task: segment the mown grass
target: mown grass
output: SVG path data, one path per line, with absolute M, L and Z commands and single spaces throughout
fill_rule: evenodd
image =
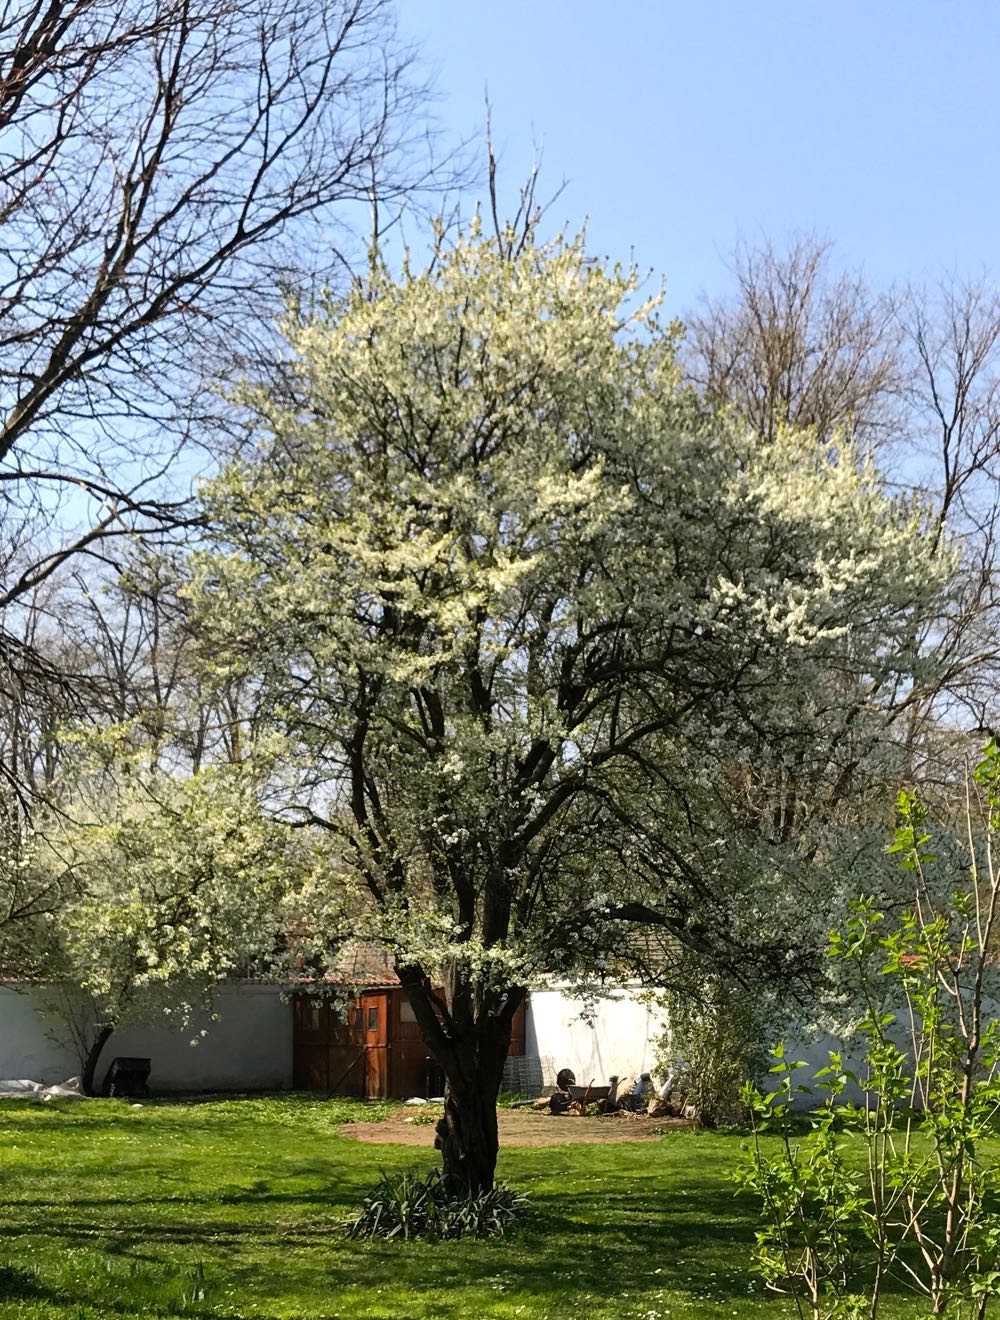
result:
M 741 1140 L 730 1135 L 674 1132 L 656 1142 L 509 1150 L 501 1156 L 501 1175 L 532 1196 L 532 1210 L 516 1237 L 498 1242 L 420 1243 L 350 1241 L 342 1227 L 380 1171 L 428 1163 L 431 1151 L 356 1143 L 337 1133 L 343 1120 L 383 1117 L 389 1106 L 291 1097 L 130 1106 L 119 1102 L 0 1103 L 0 1320 L 102 1320 L 106 1317 L 228 1317 L 232 1320 L 464 1320 L 522 1317 L 526 1320 L 701 1320 L 728 1316 L 777 1318 L 792 1314 L 784 1301 L 762 1295 L 748 1268 L 757 1210 L 728 1180 Z M 921 1313 L 900 1300 L 886 1310 L 887 1318 Z

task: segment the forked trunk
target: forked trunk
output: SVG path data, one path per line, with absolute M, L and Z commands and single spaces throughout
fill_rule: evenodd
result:
M 453 1041 L 448 1058 L 440 1060 L 446 1075 L 444 1114 L 438 1123 L 435 1145 L 442 1154 L 443 1174 L 447 1189 L 455 1195 L 477 1194 L 493 1188 L 499 1146 L 496 1103 L 510 1040 L 510 1027 L 491 1019 L 467 1038 Z
M 513 1017 L 527 994 L 523 986 L 512 985 L 504 991 L 479 996 L 464 969 L 455 970 L 444 995 L 436 994 L 425 971 L 418 965 L 401 963 L 396 967 L 419 1025 L 424 1042 L 445 1074 L 444 1114 L 437 1124 L 435 1145 L 442 1155 L 444 1185 L 452 1195 L 461 1196 L 489 1191 L 493 1186 L 499 1145 L 496 1104 L 510 1043 Z

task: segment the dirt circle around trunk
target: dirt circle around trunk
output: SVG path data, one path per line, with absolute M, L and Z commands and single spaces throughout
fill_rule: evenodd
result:
M 499 1110 L 498 1117 L 500 1143 L 502 1147 L 540 1147 L 582 1143 L 598 1144 L 656 1140 L 668 1130 L 689 1128 L 691 1124 L 687 1120 L 625 1114 L 600 1117 L 557 1116 L 530 1110 Z M 422 1106 L 404 1107 L 385 1119 L 373 1122 L 356 1122 L 339 1125 L 337 1130 L 348 1138 L 367 1143 L 392 1144 L 419 1147 L 434 1147 L 435 1122 L 420 1121 Z

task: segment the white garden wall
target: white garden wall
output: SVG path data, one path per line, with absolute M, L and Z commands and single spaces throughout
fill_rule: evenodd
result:
M 115 1034 L 107 1044 L 98 1069 L 99 1082 L 115 1055 L 149 1056 L 153 1065 L 149 1083 L 154 1093 L 173 1091 L 288 1089 L 292 1083 L 292 1009 L 276 985 L 236 984 L 221 987 L 216 997 L 217 1022 L 204 1014 L 183 1030 L 149 1027 L 129 1027 Z M 81 1061 L 67 1040 L 68 1033 L 57 1017 L 44 1014 L 45 991 L 0 987 L 0 1078 L 24 1078 L 51 1084 L 81 1072 Z
M 525 1054 L 541 1059 L 541 1082 L 552 1087 L 557 1069 L 571 1067 L 579 1084 L 606 1084 L 610 1075 L 633 1076 L 646 1071 L 655 1075 L 659 1046 L 668 1019 L 664 1009 L 647 1003 L 640 989 L 610 991 L 596 1001 L 594 1014 L 583 1018 L 584 1002 L 564 990 L 556 987 L 531 991 L 526 1015 Z M 829 1036 L 808 1036 L 792 1031 L 787 1035 L 787 1057 L 805 1061 L 807 1065 L 796 1077 L 797 1084 L 814 1085 L 814 1073 L 829 1063 L 828 1050 L 841 1049 L 848 1067 L 858 1067 L 859 1040 L 844 1042 Z M 795 1108 L 810 1108 L 821 1097 L 796 1095 Z M 844 1099 L 856 1103 L 863 1097 L 856 1087 L 849 1086 Z
M 622 1077 L 654 1071 L 658 1043 L 664 1029 L 665 1017 L 663 1010 L 642 1001 L 629 991 L 609 992 L 595 1001 L 593 1014 L 583 1018 L 584 1005 L 581 1000 L 557 988 L 531 991 L 526 1018 L 525 1054 L 550 1060 L 555 1069 L 570 1067 L 581 1085 L 585 1085 L 592 1080 L 603 1086 L 611 1074 Z
M 49 1084 L 61 1081 L 72 1075 L 79 1075 L 81 1068 L 80 1061 L 72 1049 L 50 1037 L 49 1032 L 59 1024 L 46 1019 L 33 993 L 20 993 L 5 987 L 0 987 L 0 1078 L 36 1080 Z
M 115 1034 L 107 1045 L 98 1070 L 99 1083 L 115 1054 L 148 1056 L 152 1060 L 151 1087 L 155 1093 L 175 1091 L 279 1090 L 291 1088 L 293 1073 L 292 1003 L 282 999 L 278 986 L 243 983 L 223 986 L 216 997 L 217 1022 L 205 1017 L 182 1030 L 146 1027 L 129 1028 Z M 665 1019 L 664 1011 L 645 1002 L 635 990 L 610 991 L 595 1002 L 593 1015 L 583 1016 L 584 1002 L 555 985 L 534 990 L 529 997 L 525 1025 L 525 1065 L 533 1060 L 536 1085 L 553 1086 L 557 1069 L 571 1067 L 580 1083 L 605 1084 L 612 1073 L 624 1077 L 654 1070 Z M 24 993 L 0 986 L 0 1078 L 23 1078 L 50 1084 L 81 1073 L 81 1061 L 68 1042 L 68 1032 L 58 1018 L 44 1014 L 45 992 L 26 987 Z M 810 1062 L 798 1080 L 809 1083 L 815 1070 L 827 1063 L 826 1050 L 839 1042 L 827 1039 L 789 1046 L 789 1054 Z

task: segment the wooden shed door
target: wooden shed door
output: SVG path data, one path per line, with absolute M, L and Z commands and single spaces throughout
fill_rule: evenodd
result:
M 389 1096 L 388 1057 L 388 995 L 384 992 L 375 992 L 362 995 L 360 1002 L 363 1037 L 366 1051 L 365 1086 L 366 1096 L 371 1099 L 383 1099 Z
M 293 1080 L 295 1088 L 361 1097 L 365 1094 L 365 1050 L 358 1036 L 358 1008 L 353 1004 L 350 1009 L 350 1022 L 345 1021 L 341 1012 L 335 1011 L 340 1007 L 310 995 L 297 995 L 294 999 Z

